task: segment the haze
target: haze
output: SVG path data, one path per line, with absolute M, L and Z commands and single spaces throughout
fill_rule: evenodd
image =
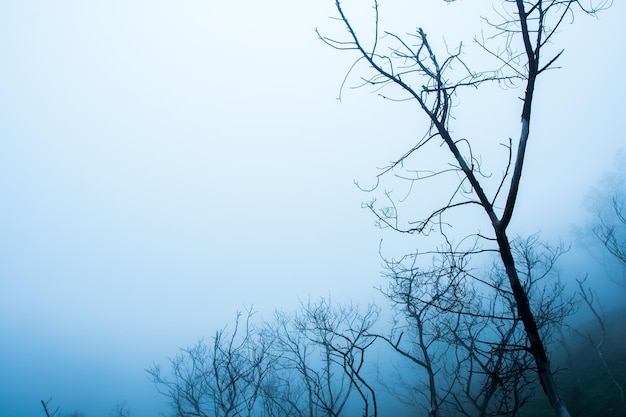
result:
M 378 241 L 389 236 L 374 227 L 372 217 L 359 205 L 370 197 L 356 189 L 353 179 L 371 183 L 378 167 L 399 156 L 415 138 L 414 108 L 380 99 L 366 89 L 345 88 L 338 102 L 339 89 L 355 56 L 333 50 L 318 40 L 314 30 L 338 31 L 332 1 L 113 1 L 101 2 L 4 1 L 0 6 L 0 362 L 0 416 L 43 416 L 39 401 L 51 398 L 67 412 L 77 409 L 89 416 L 107 415 L 119 401 L 127 401 L 135 417 L 151 416 L 167 410 L 144 369 L 231 322 L 236 311 L 252 305 L 260 317 L 268 317 L 275 308 L 293 310 L 301 300 L 329 295 L 338 301 L 368 302 L 378 297 L 373 287 L 381 284 Z M 566 49 L 559 66 L 538 87 L 535 127 L 513 230 L 521 234 L 541 232 L 547 239 L 572 241 L 571 229 L 583 222 L 585 196 L 614 162 L 614 155 L 623 145 L 623 46 L 626 38 L 624 2 L 617 2 L 597 20 L 582 17 L 560 34 L 557 43 Z M 475 6 L 466 0 L 453 5 L 425 6 L 413 23 L 433 31 L 432 38 L 470 42 L 474 34 L 459 20 L 471 10 L 471 25 L 479 21 Z M 480 107 L 458 107 L 458 113 L 466 119 L 490 120 Z M 598 270 L 593 258 L 568 257 L 577 270 Z M 516 128 L 497 118 L 488 129 L 516 132 Z M 467 129 L 485 130 L 482 122 Z

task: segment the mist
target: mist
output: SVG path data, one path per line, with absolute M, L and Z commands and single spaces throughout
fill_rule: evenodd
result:
M 379 169 L 406 152 L 427 127 L 412 104 L 385 100 L 360 85 L 359 75 L 344 79 L 356 58 L 326 46 L 315 33 L 341 34 L 333 1 L 191 2 L 6 2 L 0 6 L 0 184 L 0 378 L 0 416 L 44 416 L 41 399 L 60 409 L 60 415 L 78 411 L 89 417 L 110 415 L 123 402 L 135 417 L 169 414 L 168 402 L 145 371 L 156 363 L 167 369 L 168 359 L 200 340 L 209 341 L 221 328 L 231 331 L 236 311 L 255 310 L 254 323 L 271 322 L 276 309 L 294 315 L 309 301 L 327 297 L 340 304 L 377 305 L 382 310 L 378 326 L 388 330 L 393 314 L 379 289 L 388 287 L 381 255 L 391 258 L 410 253 L 428 241 L 377 228 L 371 212 L 361 206 L 374 196 L 361 190 L 375 184 Z M 622 18 L 626 6 L 618 2 L 595 18 L 579 17 L 559 34 L 554 46 L 565 50 L 556 69 L 549 71 L 538 85 L 531 140 L 517 206 L 511 226 L 512 234 L 526 237 L 538 233 L 543 241 L 568 248 L 554 269 L 571 293 L 585 276 L 606 312 L 625 307 L 624 267 L 605 251 L 592 232 L 598 213 L 611 213 L 612 198 L 624 196 L 621 118 L 623 57 L 618 48 L 626 39 Z M 422 25 L 439 47 L 473 40 L 491 9 L 460 1 L 452 4 L 381 6 L 381 12 L 392 13 L 400 33 Z M 520 93 L 495 88 L 458 104 L 456 128 L 468 137 L 484 136 L 486 142 L 502 142 L 519 127 L 519 103 L 504 100 Z M 395 356 L 384 347 L 374 356 L 393 369 Z M 575 323 L 594 322 L 582 305 Z M 393 400 L 380 399 L 387 405 L 380 415 L 401 415 L 391 407 Z M 443 196 L 436 188 L 414 199 Z M 367 21 L 370 12 L 357 13 L 354 20 Z M 380 371 L 368 362 L 370 376 Z M 471 227 L 485 220 L 470 218 Z

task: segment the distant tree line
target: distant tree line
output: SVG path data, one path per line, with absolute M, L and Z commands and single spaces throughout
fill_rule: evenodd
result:
M 273 417 L 380 416 L 410 415 L 437 416 L 522 416 L 536 395 L 539 384 L 524 329 L 515 313 L 515 302 L 511 293 L 501 288 L 506 276 L 497 262 L 486 273 L 466 270 L 467 254 L 451 257 L 436 257 L 432 268 L 420 268 L 414 256 L 386 264 L 387 286 L 380 289 L 390 304 L 389 312 L 374 304 L 364 307 L 337 304 L 328 298 L 306 302 L 293 314 L 277 311 L 272 319 L 261 323 L 254 322 L 254 312 L 250 310 L 238 313 L 232 325 L 216 332 L 210 341 L 200 341 L 171 358 L 167 369 L 155 364 L 147 370 L 158 390 L 168 398 L 173 417 L 269 416 Z M 514 240 L 512 246 L 522 280 L 536 314 L 539 331 L 549 347 L 555 348 L 564 341 L 561 335 L 571 331 L 566 321 L 583 299 L 595 312 L 600 306 L 581 285 L 579 293 L 568 292 L 553 267 L 564 251 L 562 247 L 552 247 L 532 237 Z M 615 378 L 614 385 L 621 388 L 624 382 Z

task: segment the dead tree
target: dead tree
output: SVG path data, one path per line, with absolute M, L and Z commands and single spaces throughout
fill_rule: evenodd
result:
M 322 299 L 317 303 L 309 303 L 303 306 L 302 312 L 296 319 L 296 326 L 310 342 L 317 346 L 322 353 L 322 362 L 325 375 L 331 375 L 326 369 L 336 364 L 342 371 L 342 375 L 347 377 L 348 387 L 345 391 L 345 402 L 352 397 L 357 397 L 356 401 L 362 406 L 363 417 L 377 417 L 378 413 L 376 392 L 365 373 L 366 353 L 376 340 L 376 336 L 372 329 L 378 318 L 378 309 L 371 304 L 363 314 L 354 305 L 342 306 L 333 306 L 330 300 Z M 329 386 L 334 383 L 329 381 Z
M 113 416 L 111 417 L 131 417 L 132 414 L 130 409 L 127 404 L 125 400 L 121 402 L 117 403 L 114 410 L 111 415 Z
M 372 26 L 367 34 L 352 23 L 341 1 L 335 0 L 338 17 L 348 31 L 345 37 L 329 37 L 318 33 L 322 41 L 336 49 L 356 53 L 357 59 L 351 71 L 362 62 L 368 74 L 362 77 L 363 84 L 374 87 L 379 94 L 394 101 L 413 101 L 427 120 L 428 128 L 422 139 L 378 174 L 375 189 L 382 178 L 394 174 L 410 181 L 410 192 L 415 193 L 421 182 L 435 179 L 448 180 L 449 194 L 442 205 L 429 209 L 424 216 L 403 221 L 400 217 L 399 200 L 390 192 L 385 193 L 389 205 L 379 208 L 374 200 L 368 206 L 382 225 L 404 233 L 427 234 L 438 232 L 446 239 L 454 220 L 454 214 L 464 209 L 466 216 L 477 213 L 471 208 L 478 208 L 491 229 L 489 233 L 478 230 L 471 232 L 481 249 L 497 252 L 507 276 L 507 285 L 515 301 L 516 310 L 525 330 L 538 378 L 556 416 L 570 416 L 559 395 L 546 349 L 537 325 L 536 317 L 518 273 L 507 231 L 515 210 L 531 128 L 531 118 L 537 80 L 547 71 L 553 68 L 563 51 L 553 50 L 554 39 L 563 24 L 577 11 L 592 15 L 609 4 L 604 0 L 586 7 L 578 0 L 502 0 L 496 10 L 496 18 L 485 20 L 493 35 L 475 39 L 485 61 L 494 65 L 486 69 L 473 69 L 464 61 L 461 46 L 453 51 L 438 52 L 421 28 L 411 35 L 405 37 L 382 28 L 377 0 L 371 1 L 373 11 Z M 485 173 L 482 159 L 473 150 L 478 142 L 459 135 L 451 128 L 457 97 L 466 89 L 479 90 L 490 82 L 523 90 L 520 127 L 517 141 L 510 140 L 504 144 L 507 151 L 500 176 Z M 432 146 L 440 145 L 448 151 L 443 168 L 427 172 L 419 167 L 409 169 L 415 157 Z
M 58 416 L 67 417 L 85 417 L 84 413 L 78 411 L 74 411 L 69 413 L 65 413 L 61 414 L 59 411 L 61 406 L 57 406 L 52 412 L 50 409 L 50 404 L 52 401 L 52 397 L 48 401 L 40 400 L 43 407 L 46 417 L 54 417 Z M 110 413 L 111 417 L 130 417 L 131 413 L 125 401 L 120 403 L 116 404 L 115 409 Z
M 321 366 L 316 360 L 318 352 L 317 347 L 308 340 L 300 329 L 296 326 L 294 317 L 278 311 L 274 315 L 274 320 L 265 324 L 262 334 L 263 339 L 273 340 L 271 354 L 275 359 L 272 373 L 268 377 L 263 387 L 263 397 L 264 407 L 269 416 L 280 417 L 313 417 L 330 415 L 342 411 L 350 387 L 345 385 L 346 380 L 341 378 L 331 382 L 332 370 L 329 366 Z
M 614 197 L 613 202 L 614 219 L 611 223 L 608 219 L 599 218 L 599 222 L 593 228 L 593 232 L 602 244 L 611 255 L 620 262 L 623 267 L 626 267 L 626 238 L 625 234 L 626 226 L 626 219 L 625 206 L 624 202 L 617 201 Z
M 57 414 L 59 410 L 59 406 L 56 407 L 54 411 L 51 412 L 49 408 L 52 398 L 51 398 L 47 401 L 41 400 L 41 403 L 43 407 L 46 417 L 55 417 Z
M 538 382 L 534 372 L 534 364 L 527 338 L 517 311 L 515 297 L 506 287 L 507 276 L 500 263 L 495 263 L 490 273 L 484 278 L 472 276 L 464 301 L 468 308 L 455 313 L 456 317 L 447 324 L 459 367 L 458 380 L 463 389 L 453 391 L 457 410 L 467 416 L 501 415 L 506 416 L 516 416 L 524 405 L 533 395 Z M 518 238 L 512 241 L 512 251 L 521 281 L 535 315 L 539 333 L 546 344 L 555 342 L 554 337 L 566 318 L 575 311 L 576 305 L 572 296 L 566 295 L 564 286 L 554 271 L 554 265 L 565 250 L 560 246 L 554 247 L 541 243 L 536 235 L 525 239 Z
M 601 305 L 597 301 L 597 296 L 591 288 L 585 288 L 586 277 L 582 280 L 577 280 L 579 289 L 579 295 L 584 303 L 592 314 L 600 329 L 600 334 L 596 339 L 590 332 L 585 335 L 580 332 L 575 331 L 578 335 L 587 340 L 593 348 L 599 359 L 601 364 L 607 375 L 619 394 L 619 398 L 622 410 L 626 410 L 626 399 L 624 390 L 618 379 L 613 372 L 606 359 L 603 350 L 606 339 L 606 318 Z
M 446 413 L 444 407 L 456 381 L 436 376 L 452 374 L 447 357 L 451 346 L 448 337 L 443 315 L 447 312 L 460 311 L 468 306 L 464 304 L 465 278 L 463 267 L 465 257 L 442 256 L 433 260 L 433 266 L 425 270 L 416 265 L 417 257 L 408 255 L 397 261 L 386 260 L 386 273 L 390 285 L 383 292 L 390 301 L 395 311 L 399 313 L 394 321 L 394 326 L 389 336 L 380 335 L 394 350 L 424 373 L 426 381 L 416 386 L 405 386 L 408 391 L 404 401 L 405 405 L 422 407 L 430 417 L 436 417 Z
M 506 287 L 506 274 L 498 262 L 488 274 L 469 270 L 470 256 L 466 252 L 458 253 L 449 248 L 435 256 L 427 269 L 415 264 L 419 254 L 407 256 L 396 262 L 387 261 L 387 275 L 390 282 L 385 294 L 399 314 L 391 336 L 383 337 L 394 349 L 421 369 L 427 378 L 417 387 L 405 387 L 424 397 L 423 406 L 430 416 L 454 414 L 470 416 L 498 415 L 515 416 L 532 395 L 537 382 L 526 336 L 517 312 L 513 295 Z M 512 242 L 512 250 L 516 260 L 523 286 L 537 314 L 538 330 L 547 341 L 572 311 L 573 302 L 564 295 L 564 287 L 559 280 L 552 277 L 554 264 L 563 252 L 562 247 L 553 248 L 540 242 L 536 235 L 526 239 L 518 239 Z
M 171 374 L 164 374 L 159 365 L 153 365 L 147 371 L 160 393 L 169 398 L 175 417 L 226 417 L 235 416 L 250 417 L 256 415 L 261 406 L 261 390 L 267 375 L 272 366 L 271 359 L 268 354 L 269 348 L 268 341 L 260 338 L 250 322 L 253 313 L 249 310 L 244 318 L 238 312 L 233 331 L 229 334 L 225 330 L 217 331 L 211 344 L 200 341 L 194 346 L 184 349 L 174 358 L 170 360 Z
M 608 278 L 626 292 L 626 169 L 626 157 L 623 152 L 618 152 L 615 159 L 613 168 L 605 172 L 595 186 L 591 188 L 585 201 L 588 215 L 588 219 L 579 230 L 580 235 L 579 240 L 582 244 L 597 261 L 605 267 Z M 600 252 L 596 252 L 594 243 L 601 243 Z M 618 268 L 614 269 L 612 261 L 616 261 Z

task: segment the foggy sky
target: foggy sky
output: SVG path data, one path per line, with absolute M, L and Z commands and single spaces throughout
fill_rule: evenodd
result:
M 108 414 L 119 401 L 127 400 L 134 416 L 143 417 L 165 411 L 164 402 L 147 379 L 144 369 L 231 322 L 237 310 L 252 305 L 263 318 L 276 308 L 294 309 L 300 300 L 331 294 L 335 300 L 371 301 L 376 295 L 372 288 L 380 282 L 379 239 L 392 237 L 374 227 L 372 217 L 359 205 L 370 198 L 353 185 L 354 178 L 370 184 L 378 168 L 402 154 L 423 131 L 414 106 L 385 101 L 363 89 L 344 89 L 341 103 L 336 97 L 354 56 L 333 50 L 319 41 L 313 29 L 341 34 L 331 1 L 216 2 L 212 1 L 120 1 L 1 2 L 0 7 L 0 352 L 0 416 L 43 416 L 39 401 L 52 397 L 65 413 L 79 409 L 89 417 Z M 583 220 L 585 195 L 611 165 L 615 151 L 623 146 L 623 86 L 622 82 L 625 4 L 618 2 L 597 19 L 578 16 L 573 26 L 566 25 L 554 44 L 565 49 L 559 68 L 546 74 L 538 84 L 525 175 L 512 231 L 523 234 L 540 231 L 550 239 L 571 240 L 570 229 Z M 471 42 L 479 15 L 468 0 L 403 14 L 397 25 L 424 26 L 433 39 Z M 476 105 L 454 109 L 468 135 L 516 135 L 520 113 L 515 109 L 503 119 L 487 110 L 495 95 Z M 469 24 L 458 19 L 470 15 Z

